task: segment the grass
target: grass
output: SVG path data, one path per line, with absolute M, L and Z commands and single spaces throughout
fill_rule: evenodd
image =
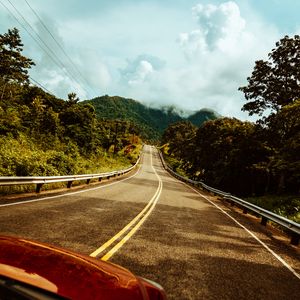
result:
M 141 150 L 142 144 L 132 145 L 129 150 L 122 149 L 119 153 L 115 154 L 107 152 L 100 148 L 94 153 L 87 156 L 81 155 L 77 146 L 69 145 L 68 148 L 52 150 L 54 149 L 47 150 L 39 148 L 36 144 L 22 137 L 19 139 L 8 138 L 4 139 L 0 139 L 0 176 L 57 176 L 72 175 L 102 173 L 127 168 L 136 162 Z M 0 186 L 0 196 L 14 194 L 33 192 L 35 191 L 35 185 L 31 184 L 30 185 L 8 186 Z M 66 182 L 61 183 L 47 184 L 43 186 L 42 190 L 56 189 L 66 187 Z M 74 182 L 74 185 L 78 185 L 80 182 Z
M 81 170 L 84 171 L 77 174 L 95 174 L 118 170 L 127 168 L 132 165 L 129 159 L 125 157 L 119 156 L 111 157 L 113 156 L 108 156 L 101 159 L 96 160 L 92 161 L 93 160 L 86 161 L 85 167 Z M 29 185 L 9 186 L 0 186 L 0 197 L 6 195 L 26 193 L 30 193 L 35 192 L 36 184 L 30 184 Z M 67 182 L 61 182 L 59 183 L 55 183 L 47 184 L 43 185 L 42 190 L 51 190 L 63 188 L 67 187 Z M 84 181 L 74 181 L 72 185 L 75 186 L 86 183 Z
M 165 155 L 164 154 L 164 159 L 167 164 L 168 165 L 172 168 L 174 172 L 175 172 L 182 176 L 187 177 L 188 177 L 185 171 L 181 168 L 182 162 L 174 157 L 169 156 Z
M 294 221 L 300 223 L 300 195 L 265 195 L 258 197 L 251 197 L 245 198 L 245 200 L 270 211 Z
M 181 168 L 182 164 L 182 161 L 171 155 L 169 155 L 169 148 L 168 144 L 166 144 L 159 147 L 157 148 L 162 151 L 164 159 L 168 166 L 172 168 L 174 172 L 178 173 L 180 175 L 186 177 L 188 177 L 185 171 Z

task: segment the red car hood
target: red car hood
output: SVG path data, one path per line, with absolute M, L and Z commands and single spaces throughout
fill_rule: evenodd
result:
M 120 299 L 124 300 L 129 299 L 133 300 L 138 299 L 165 299 L 164 292 L 159 286 L 155 286 L 148 282 L 140 278 L 135 276 L 128 270 L 116 265 L 99 260 L 67 250 L 44 244 L 20 238 L 10 237 L 0 237 L 0 275 L 2 275 L 43 289 L 71 299 Z

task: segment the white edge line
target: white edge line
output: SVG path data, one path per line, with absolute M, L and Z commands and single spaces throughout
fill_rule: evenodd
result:
M 99 189 L 111 186 L 130 179 L 137 175 L 140 171 L 141 167 L 140 165 L 139 168 L 137 172 L 131 176 L 124 179 L 113 182 L 108 184 L 102 185 L 98 187 L 82 190 L 74 192 L 67 193 L 59 195 L 52 196 L 40 198 L 39 199 L 27 200 L 12 203 L 2 204 L 1 203 L 0 208 L 3 207 L 11 206 L 15 205 L 24 204 L 41 201 L 57 198 L 64 197 L 81 193 L 88 192 Z
M 300 274 L 297 273 L 283 258 L 272 250 L 252 232 L 239 222 L 233 217 L 216 204 L 213 202 L 207 197 L 200 192 L 189 185 L 177 179 L 176 180 L 185 185 L 204 198 L 210 203 L 222 212 L 231 219 L 238 225 L 242 228 L 250 235 L 267 250 L 280 262 L 291 272 L 299 279 L 300 279 Z M 172 178 L 174 178 L 173 175 Z

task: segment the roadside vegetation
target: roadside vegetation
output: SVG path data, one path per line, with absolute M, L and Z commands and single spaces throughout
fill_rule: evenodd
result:
M 124 168 L 129 166 L 137 160 L 141 146 L 141 141 L 137 127 L 131 122 L 123 120 L 108 120 L 98 119 L 92 104 L 80 102 L 76 94 L 70 93 L 66 100 L 59 99 L 36 86 L 31 85 L 29 81 L 28 69 L 34 65 L 32 60 L 22 55 L 23 47 L 17 28 L 0 35 L 0 170 L 0 176 L 45 176 L 96 173 Z M 4 193 L 23 189 L 7 188 L 1 187 L 0 192 Z
M 300 60 L 300 36 L 291 37 L 286 36 L 276 43 L 276 47 L 269 53 L 267 61 L 260 60 L 256 62 L 251 76 L 247 78 L 248 84 L 238 89 L 244 93 L 247 102 L 241 109 L 252 115 L 257 115 L 258 119 L 256 123 L 242 121 L 235 118 L 221 118 L 206 122 L 198 128 L 187 122 L 182 122 L 170 125 L 165 131 L 162 138 L 165 156 L 174 169 L 196 180 L 202 180 L 209 185 L 247 199 L 260 206 L 300 222 L 300 204 L 299 200 L 300 186 L 300 74 L 299 70 Z

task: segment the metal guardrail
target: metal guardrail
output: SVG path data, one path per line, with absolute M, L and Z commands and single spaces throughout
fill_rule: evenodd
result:
M 36 184 L 36 192 L 39 193 L 41 189 L 44 184 L 53 183 L 63 182 L 67 182 L 67 188 L 71 188 L 73 181 L 85 180 L 88 185 L 92 179 L 98 179 L 100 182 L 103 178 L 107 178 L 107 179 L 125 174 L 129 172 L 137 166 L 140 160 L 140 156 L 135 164 L 129 168 L 110 172 L 95 174 L 70 175 L 62 176 L 39 176 L 33 177 L 29 176 L 25 177 L 16 177 L 12 176 L 6 177 L 0 177 L 0 186 L 24 185 L 27 184 Z
M 195 181 L 182 176 L 173 171 L 165 162 L 161 151 L 159 151 L 160 158 L 165 169 L 175 177 L 180 180 L 188 183 L 194 186 L 199 187 L 219 196 L 228 201 L 233 205 L 235 204 L 243 209 L 243 213 L 250 211 L 262 217 L 261 224 L 266 226 L 268 220 L 278 224 L 290 232 L 291 236 L 291 244 L 295 245 L 299 245 L 300 235 L 300 224 L 262 208 L 244 200 L 222 191 L 211 187 L 205 184 L 201 181 Z

